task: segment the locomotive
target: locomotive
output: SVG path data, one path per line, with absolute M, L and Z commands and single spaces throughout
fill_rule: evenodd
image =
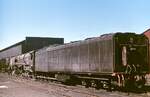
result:
M 9 69 L 10 73 L 13 74 L 21 74 L 21 75 L 29 77 L 29 76 L 33 75 L 33 66 L 34 62 L 33 64 L 34 60 L 33 62 L 34 59 L 32 54 L 35 54 L 33 52 L 35 51 L 31 51 L 29 52 L 21 55 L 15 56 L 10 58 L 9 62 L 7 60 L 7 63 L 9 63 Z
M 143 35 L 132 33 L 115 33 L 109 34 L 102 35 L 98 37 L 89 38 L 84 40 L 68 43 L 61 45 L 53 45 L 34 51 L 21 55 L 10 58 L 10 67 L 13 73 L 17 71 L 21 71 L 20 74 L 26 74 L 29 76 L 34 76 L 38 78 L 54 79 L 65 83 L 74 84 L 81 84 L 87 87 L 103 88 L 112 89 L 112 87 L 126 87 L 130 88 L 133 87 L 138 88 L 142 88 L 146 82 L 145 75 L 149 73 L 149 50 L 148 44 L 149 42 L 147 38 Z

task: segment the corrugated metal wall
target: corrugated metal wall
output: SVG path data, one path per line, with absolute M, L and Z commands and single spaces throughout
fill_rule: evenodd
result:
M 113 40 L 103 40 L 105 41 L 100 41 L 99 45 L 99 49 L 100 61 L 99 63 L 101 67 L 100 68 L 101 70 L 99 71 L 104 72 L 112 72 L 113 70 L 113 56 L 114 58 L 113 53 Z
M 99 38 L 95 38 L 86 40 L 73 43 L 66 44 L 62 46 L 58 46 L 48 50 L 49 62 L 48 60 L 49 67 L 49 71 L 58 71 L 75 72 L 93 72 L 97 73 L 99 72 L 104 73 L 113 72 L 113 43 L 112 36 L 106 36 L 108 37 Z
M 45 46 L 45 48 L 38 50 L 35 54 L 36 58 L 35 56 L 35 71 L 47 72 L 48 70 L 48 55 L 47 57 L 48 54 L 46 50 L 47 49 Z
M 79 61 L 80 65 L 79 63 L 80 67 L 80 72 L 89 72 L 89 63 L 88 65 L 89 61 L 89 57 L 88 59 L 89 55 L 88 57 L 89 53 L 88 48 L 88 42 L 86 41 L 80 44 L 82 45 L 79 46 L 80 50 L 79 58 L 80 60 Z
M 22 45 L 17 45 L 17 46 L 10 48 L 4 51 L 0 52 L 0 59 L 6 58 L 9 57 L 16 56 L 22 54 Z
M 64 38 L 48 38 L 42 37 L 44 38 L 40 37 L 26 37 L 26 39 L 23 45 L 22 53 L 23 52 L 24 53 L 34 50 L 40 49 L 46 46 L 56 44 L 64 44 Z

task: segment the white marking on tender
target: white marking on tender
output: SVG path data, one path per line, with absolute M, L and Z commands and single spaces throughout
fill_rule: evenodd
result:
M 0 90 L 2 88 L 9 88 L 6 86 L 0 86 Z

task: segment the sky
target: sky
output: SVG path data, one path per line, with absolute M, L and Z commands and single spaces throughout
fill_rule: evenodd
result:
M 106 33 L 123 32 L 130 32 L 141 33 L 146 30 L 150 28 L 150 0 L 0 0 L 0 49 L 2 49 L 25 39 L 26 36 L 39 37 L 63 37 L 65 40 L 65 42 L 80 40 L 91 37 L 96 37 Z

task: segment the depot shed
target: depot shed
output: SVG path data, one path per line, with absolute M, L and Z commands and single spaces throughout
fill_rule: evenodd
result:
M 49 45 L 58 44 L 64 44 L 64 38 L 60 38 L 44 37 L 26 37 L 25 40 L 22 41 L 8 47 L 1 50 L 0 51 L 0 59 L 3 59 L 18 55 L 23 54 L 30 51 L 39 49 Z

